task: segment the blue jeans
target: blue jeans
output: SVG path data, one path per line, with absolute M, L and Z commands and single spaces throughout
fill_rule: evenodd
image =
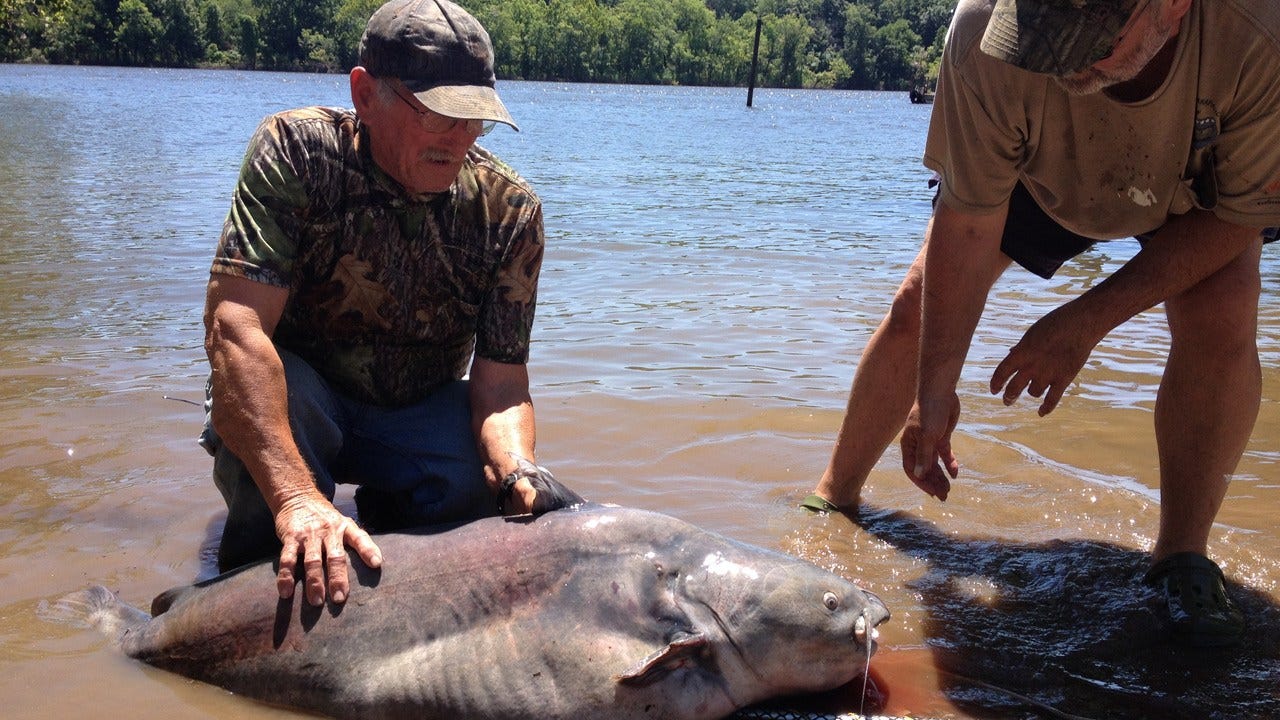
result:
M 290 424 L 296 445 L 313 473 L 318 489 L 332 501 L 338 482 L 359 485 L 354 496 L 360 523 L 372 532 L 473 519 L 497 514 L 494 498 L 486 484 L 471 425 L 467 380 L 446 384 L 423 402 L 402 408 L 386 408 L 358 402 L 336 392 L 311 366 L 294 354 L 277 348 L 285 368 Z M 199 441 L 214 457 L 213 478 L 227 505 L 228 515 L 217 554 L 220 572 L 271 556 L 280 550 L 272 515 L 262 495 L 241 461 L 221 443 L 209 420 L 212 399 L 207 395 L 205 428 Z

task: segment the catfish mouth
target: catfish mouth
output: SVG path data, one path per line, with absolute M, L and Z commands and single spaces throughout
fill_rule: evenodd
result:
M 879 597 L 870 592 L 863 591 L 867 599 L 866 605 L 858 616 L 854 624 L 853 636 L 856 643 L 866 648 L 869 657 L 875 650 L 879 634 L 875 628 L 890 618 L 890 612 Z

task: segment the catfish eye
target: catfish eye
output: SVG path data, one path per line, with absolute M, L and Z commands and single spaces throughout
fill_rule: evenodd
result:
M 834 611 L 840 607 L 840 599 L 832 592 L 826 592 L 823 598 L 823 602 L 827 609 L 831 611 Z

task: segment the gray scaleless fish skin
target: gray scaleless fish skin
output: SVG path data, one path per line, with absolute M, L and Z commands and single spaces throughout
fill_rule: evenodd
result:
M 300 589 L 289 602 L 277 599 L 273 564 L 268 561 L 159 596 L 153 605 L 154 619 L 125 605 L 101 586 L 63 600 L 118 640 L 123 652 L 144 662 L 261 700 L 339 717 L 480 720 L 518 717 L 585 720 L 722 718 L 761 699 L 839 687 L 861 673 L 874 646 L 874 626 L 889 618 L 883 603 L 847 580 L 798 558 L 726 538 L 665 515 L 636 509 L 590 504 L 533 518 L 488 518 L 437 532 L 386 534 L 376 538 L 385 558 L 381 571 L 354 567 L 352 589 L 345 605 L 308 606 Z

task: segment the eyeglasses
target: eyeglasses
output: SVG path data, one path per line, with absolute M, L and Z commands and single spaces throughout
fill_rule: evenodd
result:
M 467 132 L 478 137 L 486 135 L 493 130 L 495 123 L 474 119 L 455 118 L 435 112 L 429 109 L 421 109 L 407 98 L 401 95 L 396 85 L 388 83 L 394 95 L 417 114 L 422 128 L 430 133 L 444 133 L 452 131 L 459 123 L 465 123 L 464 127 Z

